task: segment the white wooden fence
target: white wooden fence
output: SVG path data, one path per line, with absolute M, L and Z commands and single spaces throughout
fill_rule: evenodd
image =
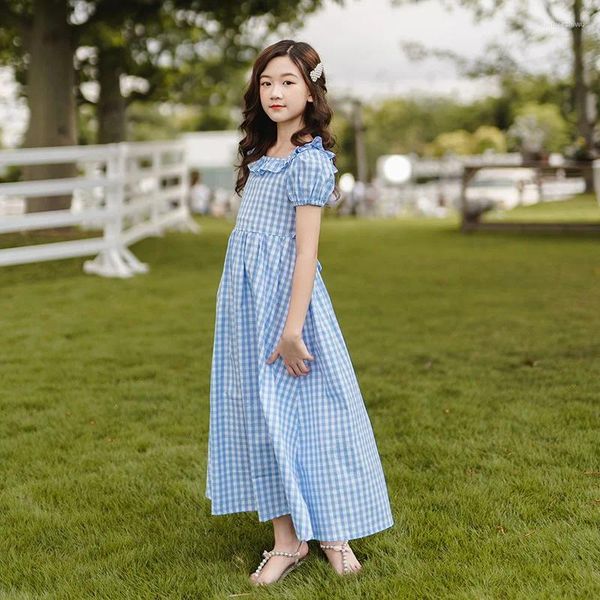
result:
M 73 193 L 72 209 L 32 213 L 0 217 L 0 234 L 12 232 L 71 226 L 99 230 L 99 237 L 11 248 L 0 249 L 0 266 L 95 255 L 95 259 L 84 262 L 84 272 L 109 277 L 128 277 L 149 271 L 148 265 L 139 261 L 127 247 L 148 236 L 161 236 L 168 227 L 198 233 L 200 228 L 190 215 L 188 203 L 188 171 L 185 159 L 185 146 L 182 141 L 107 144 L 103 145 L 26 149 L 0 151 L 0 167 L 51 164 L 75 163 L 80 174 L 76 177 L 0 184 L 0 199 L 57 196 Z

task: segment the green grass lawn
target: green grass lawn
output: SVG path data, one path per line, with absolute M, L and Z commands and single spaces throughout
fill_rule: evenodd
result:
M 564 201 L 552 201 L 526 206 L 520 206 L 508 211 L 502 211 L 496 210 L 482 216 L 484 220 L 520 221 L 565 222 L 563 221 L 589 222 L 600 223 L 600 204 L 594 194 L 581 194 L 574 198 Z
M 336 577 L 312 540 L 308 562 L 275 587 L 255 590 L 246 581 L 272 543 L 270 523 L 258 523 L 255 512 L 211 517 L 209 500 L 204 498 L 211 356 L 216 293 L 231 223 L 201 217 L 202 234 L 172 233 L 138 243 L 131 250 L 151 266 L 151 273 L 126 280 L 105 279 L 82 273 L 83 258 L 0 269 L 2 352 L 0 371 L 0 599 L 207 599 L 228 597 L 310 599 L 597 599 L 600 595 L 600 255 L 598 236 L 494 232 L 458 233 L 457 221 L 324 219 L 319 254 L 325 280 L 349 348 L 380 449 L 395 518 L 392 529 L 352 542 L 365 571 L 353 581 Z

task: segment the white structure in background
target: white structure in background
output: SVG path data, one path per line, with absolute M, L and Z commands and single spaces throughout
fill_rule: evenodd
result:
M 238 146 L 240 139 L 238 131 L 207 131 L 187 133 L 182 134 L 179 139 L 183 141 L 185 147 L 187 160 L 189 168 L 210 169 L 232 168 L 237 156 Z
M 213 191 L 213 201 L 211 209 L 211 215 L 220 217 L 228 215 L 235 215 L 239 206 L 239 199 L 234 191 L 235 185 L 235 164 L 238 159 L 238 147 L 240 140 L 239 131 L 205 131 L 182 134 L 180 138 L 185 145 L 187 165 L 191 171 L 196 170 L 202 174 L 202 182 Z
M 376 180 L 379 184 L 378 212 L 382 216 L 393 217 L 411 210 L 423 216 L 444 217 L 447 213 L 446 207 L 438 205 L 436 192 L 427 185 L 418 185 L 413 182 L 418 168 L 427 170 L 429 165 L 416 161 L 410 155 L 383 155 L 378 158 L 376 168 L 377 175 Z M 439 165 L 435 165 L 439 171 Z
M 99 237 L 12 248 L 0 249 L 0 266 L 12 265 L 82 256 L 97 255 L 94 259 L 84 262 L 84 271 L 107 277 L 128 277 L 148 271 L 148 265 L 139 261 L 127 247 L 148 236 L 161 236 L 167 227 L 199 233 L 200 228 L 190 215 L 188 205 L 188 170 L 185 158 L 185 144 L 180 141 L 169 142 L 127 143 L 86 146 L 25 149 L 0 151 L 0 167 L 69 163 L 76 163 L 81 174 L 76 177 L 0 184 L 0 199 L 25 202 L 25 198 L 74 194 L 71 209 L 3 216 L 0 222 L 0 233 L 80 225 L 88 229 L 98 229 L 103 233 Z
M 495 207 L 504 210 L 508 210 L 520 205 L 524 206 L 539 203 L 541 199 L 541 184 L 538 180 L 537 170 L 532 168 L 517 167 L 504 169 L 492 168 L 483 168 L 475 173 L 465 190 L 467 202 L 488 202 Z
M 377 206 L 377 216 L 393 217 L 403 214 L 417 214 L 425 216 L 444 217 L 451 211 L 460 209 L 461 181 L 464 164 L 475 165 L 479 164 L 487 166 L 481 172 L 480 179 L 467 188 L 468 194 L 474 200 L 488 202 L 503 210 L 512 208 L 520 204 L 524 205 L 545 201 L 561 200 L 584 191 L 585 183 L 582 177 L 567 176 L 560 171 L 555 175 L 545 174 L 535 185 L 531 181 L 531 170 L 521 167 L 522 158 L 520 153 L 496 153 L 487 151 L 481 154 L 466 156 L 451 155 L 438 159 L 423 159 L 413 155 L 395 155 L 383 156 L 378 159 L 375 182 L 380 190 Z M 395 174 L 394 164 L 401 165 L 410 162 L 410 168 L 398 167 L 400 182 Z M 514 165 L 514 169 L 495 169 L 493 165 Z M 563 159 L 561 155 L 553 155 L 550 161 L 554 164 Z M 408 179 L 404 179 L 403 171 L 408 172 Z

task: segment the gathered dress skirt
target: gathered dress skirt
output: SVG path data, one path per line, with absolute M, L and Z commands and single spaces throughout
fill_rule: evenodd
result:
M 363 537 L 393 526 L 393 520 L 385 478 L 373 431 L 347 347 L 321 274 L 322 266 L 318 260 L 313 290 L 302 331 L 302 338 L 314 361 L 305 361 L 311 373 L 304 376 L 290 376 L 280 356 L 271 365 L 266 362 L 275 349 L 282 334 L 288 312 L 296 253 L 295 234 L 291 227 L 275 230 L 272 221 L 251 221 L 247 209 L 254 187 L 250 181 L 235 227 L 229 236 L 223 270 L 216 297 L 216 314 L 211 374 L 209 436 L 205 496 L 211 500 L 211 514 L 216 515 L 256 510 L 260 522 L 290 513 L 299 540 L 344 540 Z M 265 173 L 282 174 L 281 163 L 273 163 L 278 167 Z M 294 211 L 290 203 L 284 209 Z

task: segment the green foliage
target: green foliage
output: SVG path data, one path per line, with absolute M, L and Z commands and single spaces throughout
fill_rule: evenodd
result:
M 482 153 L 489 149 L 499 153 L 504 153 L 507 149 L 507 143 L 505 134 L 496 127 L 490 126 L 482 125 L 472 134 L 472 149 L 474 153 Z
M 204 107 L 199 110 L 199 115 L 190 125 L 186 131 L 207 131 L 228 130 L 237 129 L 241 118 L 233 115 L 233 111 L 226 105 L 212 106 Z
M 502 76 L 500 95 L 482 98 L 468 103 L 461 103 L 448 98 L 424 97 L 393 98 L 365 107 L 364 114 L 367 146 L 370 165 L 373 169 L 377 155 L 392 153 L 415 153 L 421 156 L 442 156 L 445 152 L 476 153 L 491 148 L 498 152 L 518 150 L 518 145 L 514 137 L 507 137 L 508 130 L 526 106 L 543 106 L 539 111 L 544 127 L 549 126 L 549 150 L 563 151 L 575 134 L 575 124 L 570 111 L 568 83 L 562 80 L 554 81 L 547 76 L 512 75 Z M 352 148 L 350 139 L 342 145 Z M 352 135 L 350 130 L 344 137 Z
M 68 4 L 71 10 L 70 23 L 74 49 L 78 49 L 75 62 L 79 84 L 98 81 L 98 57 L 104 57 L 124 75 L 130 89 L 125 91 L 129 101 L 186 103 L 206 108 L 196 127 L 229 126 L 228 109 L 239 104 L 243 90 L 245 73 L 256 53 L 264 45 L 264 37 L 256 36 L 256 28 L 261 27 L 268 36 L 285 24 L 298 27 L 306 16 L 323 6 L 323 0 L 307 0 L 299 4 L 281 0 L 245 0 L 241 2 L 223 2 L 212 0 L 93 0 L 80 1 L 74 0 Z M 23 80 L 28 59 L 25 42 L 32 17 L 32 2 L 25 0 L 4 0 L 0 5 L 0 63 L 13 65 L 18 71 L 19 81 Z M 79 90 L 78 99 L 80 104 L 96 102 L 94 98 L 87 97 Z M 86 140 L 90 131 L 84 131 L 81 137 Z
M 331 125 L 331 129 L 336 141 L 336 164 L 340 174 L 346 172 L 357 172 L 355 145 L 355 141 L 351 124 L 346 113 L 337 109 L 334 105 L 334 113 Z
M 507 144 L 504 133 L 496 127 L 490 126 L 480 126 L 473 134 L 463 129 L 442 133 L 438 135 L 432 143 L 426 145 L 424 152 L 424 156 L 435 157 L 441 157 L 447 154 L 466 155 L 482 153 L 487 150 L 492 150 L 496 152 L 505 152 Z
M 8 166 L 0 169 L 0 183 L 16 182 L 20 180 L 22 172 L 22 167 L 18 166 Z
M 198 120 L 198 111 L 191 107 L 156 103 L 150 103 L 138 101 L 131 104 L 127 109 L 128 123 L 128 139 L 135 141 L 147 141 L 163 139 L 172 139 L 178 136 L 181 131 L 192 131 L 192 125 Z
M 77 112 L 78 122 L 77 130 L 78 134 L 78 143 L 83 145 L 96 143 L 98 126 L 96 115 L 95 107 L 88 103 L 86 103 L 80 106 Z
M 135 101 L 127 107 L 128 139 L 135 141 L 147 141 L 161 139 L 175 139 L 181 132 L 200 131 L 209 131 L 234 129 L 237 125 L 227 107 L 212 107 L 206 108 L 181 104 L 175 105 L 168 103 L 154 103 Z
M 447 98 L 423 97 L 421 98 L 409 98 L 389 99 L 365 109 L 365 120 L 369 144 L 382 144 L 392 153 L 402 153 L 415 152 L 419 154 L 426 154 L 426 144 L 433 142 L 437 136 L 443 133 L 462 130 L 473 134 L 481 125 L 492 126 L 501 129 L 508 125 L 507 116 L 509 102 L 504 98 L 489 97 L 466 104 L 457 102 Z
M 459 155 L 472 154 L 473 150 L 473 142 L 471 134 L 463 129 L 452 131 L 439 134 L 433 142 L 428 147 L 432 155 L 438 157 L 447 154 L 457 154 Z
M 557 106 L 553 104 L 538 104 L 534 102 L 528 102 L 516 109 L 515 121 L 509 130 L 509 136 L 516 139 L 524 150 L 530 152 L 546 151 L 551 152 L 558 152 L 564 149 L 569 140 L 568 131 L 568 125 L 561 115 Z

